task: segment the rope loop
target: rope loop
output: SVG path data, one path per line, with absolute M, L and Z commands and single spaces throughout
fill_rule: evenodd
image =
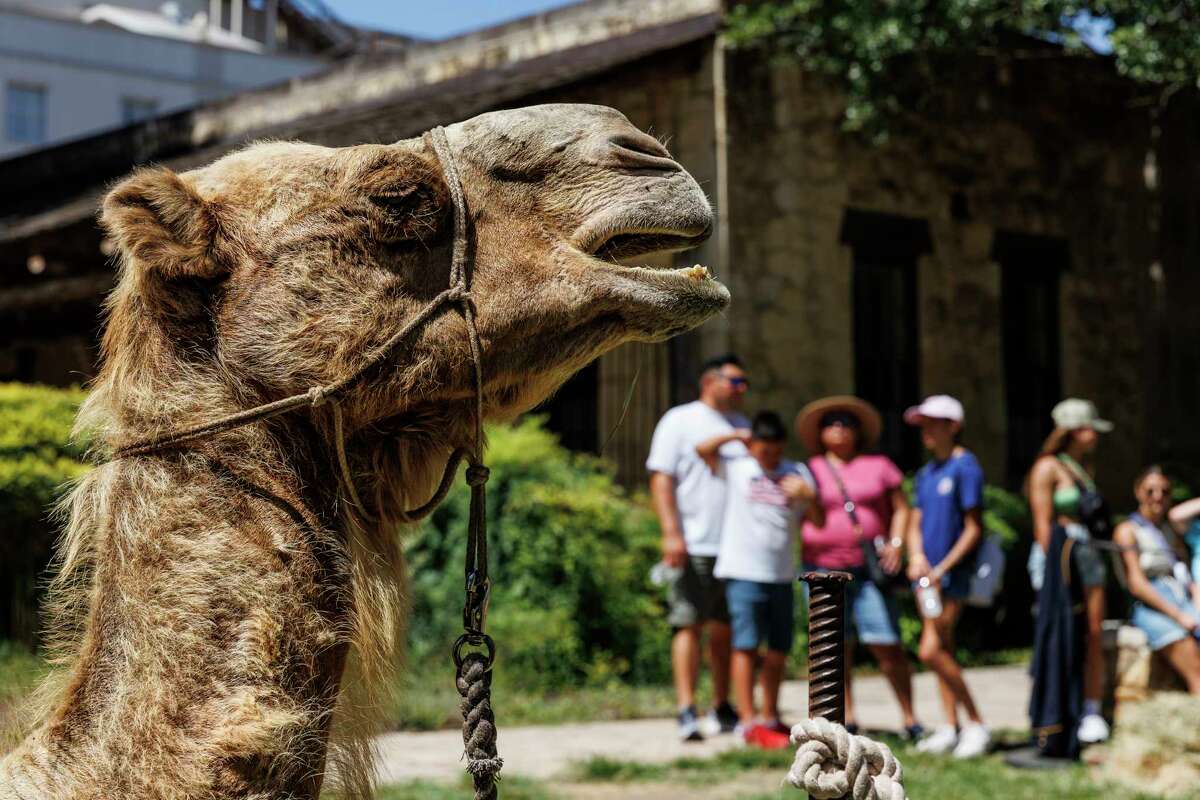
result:
M 465 470 L 465 479 L 467 484 L 472 487 L 484 485 L 489 480 L 490 474 L 489 468 L 480 463 L 473 463 Z
M 901 765 L 886 745 L 865 737 L 848 733 L 843 726 L 822 718 L 804 720 L 791 729 L 791 743 L 798 746 L 795 759 L 786 777 L 788 784 L 805 791 L 815 800 L 849 797 L 853 800 L 907 800 Z
M 308 390 L 307 395 L 309 403 L 312 408 L 318 408 L 325 404 L 330 395 L 326 387 L 320 386 L 314 386 Z

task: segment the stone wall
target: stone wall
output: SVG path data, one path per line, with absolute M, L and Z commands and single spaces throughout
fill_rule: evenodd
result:
M 730 61 L 731 258 L 726 268 L 736 300 L 730 317 L 732 345 L 750 357 L 755 403 L 791 414 L 812 398 L 855 390 L 851 251 L 838 236 L 848 208 L 926 220 L 933 250 L 918 261 L 920 393 L 949 392 L 964 400 L 968 414 L 968 440 L 991 477 L 1005 476 L 1007 422 L 1004 384 L 1000 266 L 992 259 L 996 231 L 1062 237 L 1071 252 L 1060 286 L 1062 393 L 1092 398 L 1119 427 L 1098 454 L 1101 481 L 1119 505 L 1125 506 L 1128 481 L 1145 457 L 1145 403 L 1140 306 L 1151 259 L 1150 200 L 1143 176 L 1148 128 L 1144 114 L 1120 111 L 1125 88 L 1104 67 L 1047 59 L 1025 65 L 967 64 L 960 89 L 948 83 L 923 103 L 938 114 L 925 114 L 887 144 L 878 147 L 840 129 L 838 99 L 822 82 L 791 67 L 771 65 L 754 53 L 738 53 Z

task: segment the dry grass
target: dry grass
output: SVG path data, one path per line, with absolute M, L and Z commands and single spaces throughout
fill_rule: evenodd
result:
M 1200 792 L 1200 699 L 1183 693 L 1161 692 L 1146 701 L 1122 707 L 1104 772 L 1109 779 L 1171 797 L 1197 797 Z

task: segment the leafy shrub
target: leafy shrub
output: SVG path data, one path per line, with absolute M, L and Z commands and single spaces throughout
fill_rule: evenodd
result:
M 37 627 L 38 585 L 50 556 L 54 533 L 48 514 L 68 483 L 83 474 L 88 468 L 82 459 L 86 443 L 70 441 L 70 433 L 76 411 L 85 394 L 77 389 L 64 389 L 11 383 L 0 385 L 0 516 L 6 523 L 0 530 L 0 602 L 0 638 L 15 638 L 31 643 Z
M 488 504 L 492 598 L 488 629 L 497 640 L 506 675 L 533 675 L 545 688 L 624 681 L 642 682 L 664 680 L 669 673 L 668 630 L 661 606 L 661 591 L 649 584 L 648 571 L 658 557 L 658 527 L 647 505 L 628 496 L 614 481 L 610 470 L 601 460 L 568 452 L 532 417 L 514 426 L 490 428 Z M 462 564 L 470 493 L 460 484 L 407 546 L 414 598 L 410 645 L 413 660 L 441 657 L 460 631 L 463 577 Z

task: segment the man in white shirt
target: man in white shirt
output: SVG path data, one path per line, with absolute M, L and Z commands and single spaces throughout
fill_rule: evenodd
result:
M 668 620 L 675 631 L 672 641 L 673 674 L 679 708 L 679 736 L 686 741 L 703 739 L 695 706 L 695 689 L 699 671 L 702 632 L 707 629 L 709 658 L 715 704 L 705 726 L 713 733 L 734 731 L 739 716 L 729 703 L 730 628 L 723 583 L 713 575 L 725 510 L 725 484 L 696 453 L 696 446 L 704 441 L 750 425 L 740 412 L 749 385 L 741 361 L 732 353 L 706 361 L 700 377 L 700 399 L 668 410 L 656 427 L 646 465 L 650 473 L 650 489 L 662 532 L 663 562 L 680 572 L 671 581 Z M 746 454 L 741 441 L 731 441 L 721 453 L 733 457 Z

